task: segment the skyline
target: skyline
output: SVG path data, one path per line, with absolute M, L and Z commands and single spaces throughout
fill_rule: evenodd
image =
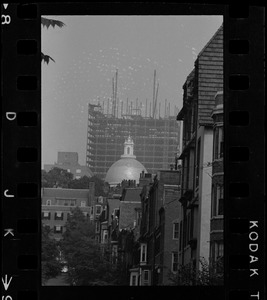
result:
M 171 103 L 171 112 L 176 105 L 181 110 L 182 104 L 183 83 L 194 67 L 194 63 L 198 54 L 219 28 L 223 21 L 223 16 L 48 16 L 48 18 L 56 19 L 64 22 L 66 26 L 59 28 L 42 28 L 42 52 L 52 57 L 55 61 L 47 65 L 42 62 L 42 164 L 52 164 L 57 160 L 57 151 L 78 152 L 80 165 L 85 165 L 87 126 L 87 103 L 107 102 L 112 96 L 112 78 L 118 69 L 118 99 L 126 103 L 127 98 L 135 103 L 136 97 L 144 104 L 146 99 L 152 103 L 153 85 L 153 71 L 157 70 L 157 78 L 159 83 L 158 100 L 161 104 L 161 113 L 163 110 L 165 99 Z

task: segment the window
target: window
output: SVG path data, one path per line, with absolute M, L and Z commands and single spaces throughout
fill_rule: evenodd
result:
M 117 208 L 115 209 L 114 210 L 114 215 L 115 217 L 119 217 L 120 210 Z
M 189 212 L 187 216 L 187 225 L 186 240 L 186 244 L 187 246 L 189 239 L 190 241 L 190 234 L 191 220 L 191 212 Z
M 81 173 L 81 169 L 76 169 L 76 173 Z
M 108 239 L 108 230 L 103 230 L 103 237 L 102 241 L 103 243 L 107 243 Z
M 54 219 L 57 220 L 63 220 L 63 212 L 55 212 L 55 214 Z
M 173 273 L 177 272 L 178 268 L 178 252 L 173 252 L 172 255 L 172 269 L 171 267 L 172 272 L 175 272 Z
M 130 147 L 127 147 L 127 153 L 129 156 L 130 152 Z
M 174 223 L 173 224 L 173 239 L 178 239 L 179 237 L 179 224 L 180 223 L 176 222 Z
M 135 221 L 134 219 L 135 226 L 138 225 L 140 225 L 141 217 L 141 210 L 137 208 L 135 208 Z
M 197 158 L 196 173 L 196 186 L 199 186 L 199 182 L 200 170 L 200 156 L 201 148 L 200 150 L 201 145 L 201 141 L 199 137 L 198 141 L 197 150 Z
M 214 146 L 213 144 L 214 159 L 222 158 L 223 156 L 224 144 L 223 127 L 221 126 L 219 127 L 215 127 L 214 130 Z
M 81 207 L 85 207 L 86 205 L 86 201 L 81 201 Z
M 216 202 L 216 207 L 217 207 L 216 211 L 217 215 L 223 215 L 224 211 L 223 213 L 223 202 L 224 194 L 223 196 L 224 190 L 223 185 L 217 185 L 217 189 Z
M 141 244 L 140 258 L 140 262 L 145 263 L 147 259 L 147 245 L 145 244 Z
M 150 285 L 149 284 L 149 270 L 144 270 L 144 286 Z
M 101 211 L 101 205 L 96 205 L 96 213 L 95 211 L 96 215 L 100 215 Z
M 181 221 L 180 224 L 180 233 L 179 248 L 180 252 L 182 249 L 182 241 L 183 231 L 182 233 L 183 227 L 183 221 Z
M 57 205 L 71 206 L 75 206 L 76 204 L 76 200 L 72 199 L 74 200 L 67 199 L 69 200 L 65 199 L 63 200 L 57 200 Z
M 144 280 L 147 281 L 149 280 L 149 271 L 148 270 L 144 270 Z
M 93 215 L 94 213 L 94 206 L 91 206 L 90 214 Z
M 132 280 L 131 285 L 133 286 L 137 286 L 137 275 L 132 275 Z
M 54 233 L 62 233 L 62 231 L 63 227 L 59 225 L 55 225 L 57 226 L 54 226 Z
M 219 147 L 220 150 L 219 153 L 221 159 L 223 157 L 224 149 L 224 132 L 222 126 L 220 129 L 221 135 L 219 135 L 219 144 L 220 142 Z
M 214 252 L 215 256 L 214 255 L 215 260 L 216 260 L 224 255 L 224 246 L 223 241 L 217 241 L 219 242 L 215 242 L 214 247 L 215 245 L 215 254 Z
M 100 196 L 98 198 L 98 203 L 103 203 L 103 198 L 104 197 Z
M 43 212 L 42 215 L 42 219 L 45 220 L 50 220 L 50 212 Z
M 51 200 L 48 199 L 46 202 L 47 203 L 45 204 L 50 206 L 51 204 Z

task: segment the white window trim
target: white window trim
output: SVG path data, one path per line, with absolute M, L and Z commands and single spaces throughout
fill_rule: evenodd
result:
M 138 284 L 138 274 L 136 273 L 132 273 L 131 276 L 130 286 L 137 286 Z M 133 284 L 133 278 L 135 278 L 135 284 Z
M 62 226 L 60 225 L 55 225 L 56 230 L 54 230 L 58 233 L 61 233 L 62 231 Z

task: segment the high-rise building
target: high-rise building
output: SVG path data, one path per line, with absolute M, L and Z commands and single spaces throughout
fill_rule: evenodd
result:
M 87 146 L 86 163 L 92 172 L 100 177 L 105 178 L 107 172 L 111 166 L 115 161 L 119 160 L 122 152 L 122 146 L 126 138 L 130 135 L 134 141 L 136 159 L 143 165 L 149 173 L 156 174 L 157 170 L 164 169 L 169 169 L 171 164 L 175 165 L 175 158 L 177 154 L 177 146 L 179 143 L 179 123 L 177 123 L 175 116 L 170 116 L 169 113 L 162 118 L 158 115 L 152 117 L 142 116 L 141 113 L 134 113 L 132 109 L 126 114 L 117 115 L 104 113 L 103 105 L 97 105 L 89 104 L 88 111 L 88 127 Z

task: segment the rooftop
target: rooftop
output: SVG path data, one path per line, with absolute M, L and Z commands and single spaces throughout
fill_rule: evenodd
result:
M 88 198 L 89 196 L 89 189 L 73 189 L 55 188 L 42 188 L 42 197 L 54 197 L 63 198 Z

